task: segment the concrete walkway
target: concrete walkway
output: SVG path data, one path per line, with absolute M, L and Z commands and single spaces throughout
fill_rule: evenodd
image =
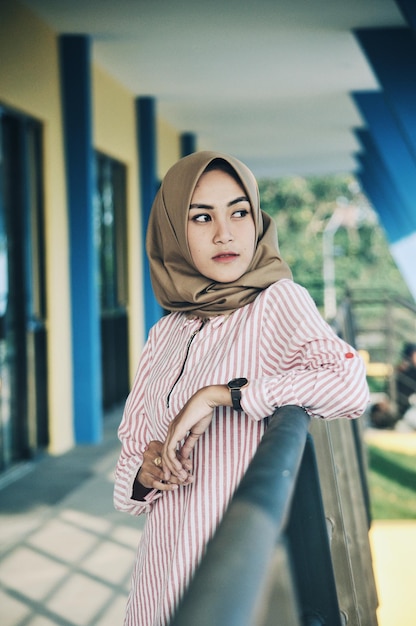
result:
M 113 472 L 119 449 L 115 434 L 121 415 L 120 409 L 105 418 L 105 439 L 102 445 L 79 447 L 60 457 L 44 459 L 30 467 L 21 469 L 21 477 L 0 490 L 0 626 L 122 626 L 130 575 L 143 520 L 115 512 L 112 502 Z

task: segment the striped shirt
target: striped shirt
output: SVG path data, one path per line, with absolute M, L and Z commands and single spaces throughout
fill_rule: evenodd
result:
M 164 626 L 168 624 L 203 554 L 207 542 L 212 536 L 262 437 L 268 416 L 278 407 L 289 404 L 302 406 L 311 416 L 326 419 L 359 417 L 364 411 L 369 400 L 364 364 L 355 350 L 338 337 L 322 318 L 307 291 L 289 279 L 283 279 L 261 292 L 255 301 L 235 311 L 232 315 L 214 317 L 201 326 L 201 319 L 191 319 L 181 313 L 173 313 L 161 319 L 150 332 L 126 406 L 119 431 L 122 448 L 116 471 L 114 499 L 116 509 L 135 515 L 145 513 L 147 518 L 138 551 L 127 608 L 125 626 Z M 193 453 L 193 483 L 170 492 L 151 491 L 142 503 L 131 499 L 133 485 L 147 444 L 152 440 L 164 441 L 169 423 L 196 391 L 210 384 L 223 384 L 235 377 L 247 377 L 250 384 L 242 390 L 242 413 L 227 407 L 217 407 L 210 426 L 198 441 Z

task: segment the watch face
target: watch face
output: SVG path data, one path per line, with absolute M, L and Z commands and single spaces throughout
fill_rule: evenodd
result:
M 236 378 L 229 381 L 228 386 L 231 389 L 240 389 L 248 383 L 248 379 L 241 377 L 243 378 Z

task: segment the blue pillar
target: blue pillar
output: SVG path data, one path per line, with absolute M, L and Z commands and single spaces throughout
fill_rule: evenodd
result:
M 416 163 L 390 110 L 381 92 L 354 92 L 353 97 L 366 122 L 374 144 L 388 171 L 392 181 L 403 200 L 400 210 L 406 213 L 409 226 L 409 230 L 403 236 L 409 235 L 416 230 Z
M 156 146 L 156 122 L 155 99 L 147 96 L 136 98 L 137 138 L 139 169 L 139 176 L 141 195 L 142 219 L 143 263 L 144 272 L 143 277 L 143 289 L 145 320 L 145 329 L 147 333 L 163 314 L 163 310 L 155 298 L 151 282 L 148 259 L 145 248 L 145 243 L 148 221 L 151 208 L 157 189 Z
M 182 158 L 193 153 L 196 151 L 196 134 L 189 132 L 185 132 L 181 134 L 180 141 L 180 152 Z
M 96 443 L 102 439 L 102 392 L 101 369 L 100 318 L 98 291 L 98 261 L 94 243 L 92 119 L 91 106 L 90 39 L 84 35 L 63 35 L 59 39 L 66 173 L 69 219 L 70 269 L 73 375 L 73 400 L 75 435 L 76 443 Z
M 404 139 L 408 144 L 409 149 L 416 161 L 416 40 L 414 32 L 410 29 L 405 27 L 398 27 L 394 28 L 384 28 L 358 29 L 354 31 L 357 38 L 383 89 L 384 96 L 401 131 Z

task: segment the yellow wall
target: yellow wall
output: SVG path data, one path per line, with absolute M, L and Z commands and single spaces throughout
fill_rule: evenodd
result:
M 128 174 L 128 254 L 129 276 L 129 314 L 130 378 L 134 376 L 144 340 L 144 314 L 142 284 L 143 258 L 142 229 L 137 152 L 137 141 L 135 103 L 135 96 L 98 65 L 93 66 L 93 98 L 94 144 L 96 149 L 123 162 L 127 166 Z M 157 174 L 161 180 L 167 170 L 179 157 L 179 136 L 177 131 L 164 120 L 158 117 L 156 130 L 157 140 Z
M 160 180 L 163 178 L 167 171 L 180 157 L 180 142 L 179 133 L 162 118 L 158 117 L 157 122 L 157 142 L 158 164 L 158 175 Z
M 57 42 L 55 34 L 31 12 L 14 0 L 2 0 L 0 7 L 0 102 L 23 112 L 40 120 L 44 126 L 44 169 L 46 237 L 46 272 L 48 303 L 48 366 L 49 372 L 48 385 L 50 422 L 51 452 L 56 453 L 64 451 L 73 444 L 71 349 L 68 232 L 59 83 Z
M 144 324 L 142 284 L 142 258 L 141 215 L 138 182 L 137 146 L 134 96 L 96 64 L 92 71 L 93 93 L 94 147 L 98 150 L 124 163 L 127 168 L 127 189 L 128 251 L 129 285 L 129 348 L 130 378 L 133 378 L 144 340 L 143 334 Z
M 57 35 L 32 12 L 16 0 L 0 0 L 0 103 L 27 114 L 43 122 L 44 152 L 46 271 L 48 306 L 48 387 L 50 446 L 50 453 L 62 453 L 74 444 L 73 426 L 69 254 L 64 152 L 61 108 L 58 45 Z M 127 167 L 129 299 L 129 316 L 130 378 L 134 375 L 144 340 L 142 260 L 143 250 L 136 131 L 135 96 L 101 68 L 95 64 L 92 69 L 93 138 L 96 149 L 124 163 Z M 168 169 L 180 156 L 179 133 L 162 119 L 157 118 L 157 135 L 158 175 L 161 179 Z

